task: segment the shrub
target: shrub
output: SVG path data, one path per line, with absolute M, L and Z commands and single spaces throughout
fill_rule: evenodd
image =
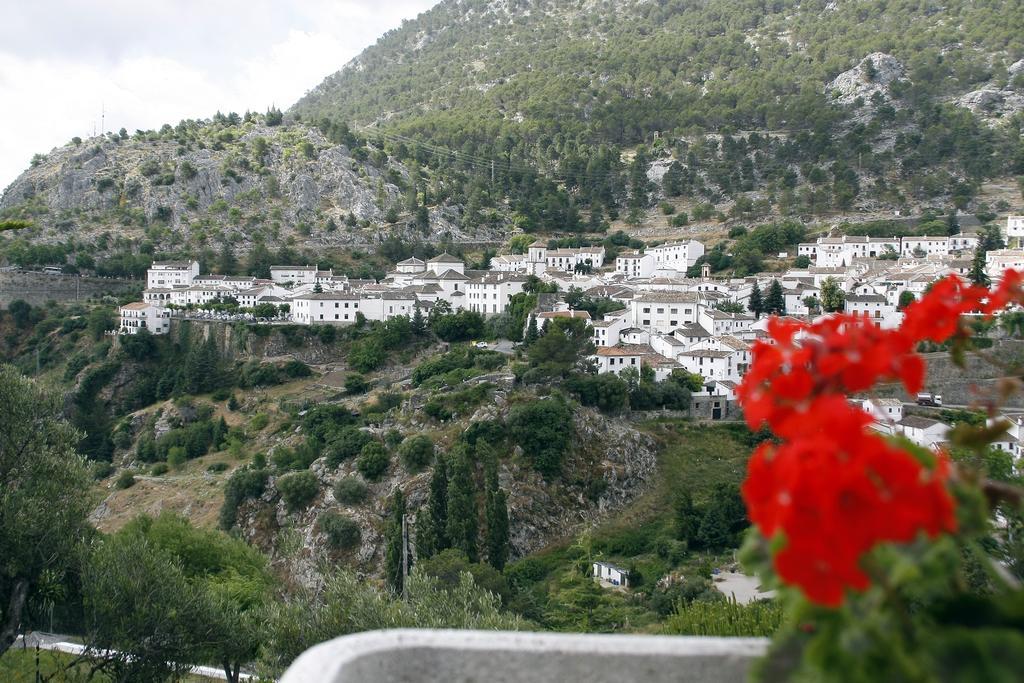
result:
M 671 217 L 669 222 L 672 227 L 681 227 L 686 226 L 689 222 L 689 218 L 687 212 L 681 212 Z
M 281 495 L 289 512 L 297 511 L 310 503 L 319 491 L 319 481 L 313 473 L 307 470 L 283 475 L 277 481 L 277 488 Z
M 372 481 L 380 478 L 386 471 L 390 463 L 388 454 L 383 445 L 378 442 L 373 441 L 365 445 L 362 449 L 356 464 L 358 471 L 367 479 Z
M 359 455 L 364 447 L 373 440 L 370 434 L 356 427 L 346 427 L 329 436 L 324 452 L 328 465 L 335 468 L 342 462 Z
M 104 461 L 97 461 L 92 466 L 92 475 L 95 480 L 101 480 L 106 478 L 113 474 L 115 468 L 110 462 Z
M 354 476 L 348 476 L 338 480 L 335 485 L 333 490 L 336 500 L 340 503 L 348 505 L 356 505 L 365 501 L 368 496 L 368 487 L 362 480 Z
M 264 493 L 268 477 L 268 471 L 261 466 L 260 467 L 240 469 L 233 473 L 225 486 L 225 499 L 221 509 L 219 522 L 222 529 L 229 530 L 235 525 L 237 518 L 237 507 L 246 499 L 259 497 Z M 260 465 L 265 463 L 256 463 Z
M 269 424 L 269 417 L 263 413 L 259 413 L 251 419 L 249 426 L 251 430 L 256 432 L 261 431 Z
M 365 393 L 369 387 L 369 383 L 363 375 L 354 373 L 347 376 L 345 382 L 345 388 L 347 393 L 355 395 Z
M 659 204 L 659 208 L 663 214 L 667 216 L 675 213 L 676 209 L 672 204 L 667 202 L 662 202 L 664 203 Z
M 407 439 L 401 443 L 398 449 L 398 454 L 405 468 L 411 472 L 418 472 L 425 468 L 432 461 L 434 454 L 434 443 L 430 438 L 424 435 L 418 435 Z
M 167 463 L 157 463 L 150 469 L 150 474 L 153 476 L 161 476 L 169 472 L 169 467 Z
M 333 511 L 328 511 L 320 515 L 318 522 L 321 532 L 325 534 L 331 547 L 338 550 L 346 550 L 357 546 L 361 539 L 361 531 L 358 523 L 350 517 Z
M 135 474 L 129 470 L 125 470 L 119 474 L 115 481 L 115 488 L 121 490 L 127 489 L 133 486 L 136 482 Z
M 290 360 L 283 365 L 282 371 L 288 378 L 296 379 L 310 377 L 313 373 L 310 367 L 306 364 L 298 360 Z
M 167 458 L 167 462 L 169 466 L 176 469 L 184 465 L 188 458 L 183 447 L 173 447 L 168 451 Z
M 231 392 L 227 389 L 219 389 L 211 395 L 212 400 L 218 402 L 225 401 L 229 400 L 232 396 Z
M 207 468 L 207 472 L 212 473 L 221 473 L 226 471 L 229 467 L 228 463 L 224 462 L 216 462 L 210 464 Z
M 519 444 L 536 469 L 545 476 L 551 476 L 560 472 L 564 455 L 572 439 L 573 433 L 572 411 L 564 401 L 556 398 L 519 404 L 511 411 L 508 423 L 510 435 L 514 443 Z

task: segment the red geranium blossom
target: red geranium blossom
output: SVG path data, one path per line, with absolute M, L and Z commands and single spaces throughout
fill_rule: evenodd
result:
M 865 316 L 837 314 L 812 323 L 774 319 L 767 324 L 771 343 L 759 342 L 753 348 L 754 361 L 738 392 L 748 425 L 755 430 L 767 424 L 781 440 L 781 444 L 764 443 L 752 454 L 742 492 L 751 521 L 769 538 L 780 534 L 785 542 L 773 561 L 782 580 L 801 588 L 808 598 L 822 605 L 839 606 L 847 589 L 864 590 L 870 583 L 860 564 L 864 555 L 883 542 L 910 542 L 920 534 L 931 536 L 956 529 L 954 505 L 946 486 L 950 469 L 946 455 L 939 453 L 932 468 L 871 430 L 872 417 L 846 399 L 847 394 L 865 391 L 881 380 L 900 381 L 910 394 L 924 386 L 925 363 L 915 349 L 920 340 L 940 343 L 957 334 L 968 334 L 959 317 L 966 312 L 990 314 L 1021 298 L 1021 275 L 1009 270 L 996 290 L 966 285 L 954 275 L 937 282 L 923 298 L 906 309 L 903 324 L 896 330 L 882 330 Z

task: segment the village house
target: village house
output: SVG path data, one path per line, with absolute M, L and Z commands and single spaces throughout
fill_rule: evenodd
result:
M 460 259 L 446 252 L 430 259 L 426 263 L 426 270 L 432 271 L 439 276 L 443 275 L 448 271 L 452 271 L 463 276 L 465 272 L 465 263 Z
M 656 270 L 669 270 L 684 273 L 705 253 L 703 244 L 695 240 L 690 240 L 683 242 L 672 242 L 654 247 L 646 248 L 645 253 L 654 256 L 654 266 Z
M 271 266 L 270 271 L 272 281 L 279 284 L 293 284 L 291 285 L 315 284 L 318 271 L 318 267 L 307 265 L 305 266 Z
M 616 258 L 615 265 L 615 272 L 623 275 L 628 278 L 648 278 L 653 275 L 655 268 L 655 258 L 653 254 L 634 251 L 622 253 Z
M 513 296 L 523 292 L 523 287 L 527 281 L 527 277 L 519 274 L 493 273 L 470 279 L 465 282 L 466 307 L 470 310 L 489 316 L 504 313 Z
M 200 266 L 197 260 L 178 262 L 160 262 L 154 261 L 147 272 L 147 289 L 158 289 L 189 286 L 199 277 Z
M 614 374 L 618 375 L 630 368 L 640 371 L 642 359 L 645 354 L 640 350 L 634 347 L 624 346 L 616 346 L 612 347 L 599 347 L 590 358 L 595 362 L 598 374 Z
M 169 313 L 166 308 L 145 302 L 135 302 L 119 307 L 119 331 L 123 334 L 136 334 L 143 329 L 153 334 L 166 334 L 170 328 Z
M 344 292 L 323 292 L 303 294 L 291 299 L 291 318 L 293 322 L 304 325 L 323 324 L 341 325 L 354 323 L 360 308 L 360 296 L 354 293 Z
M 899 399 L 893 398 L 876 398 L 872 399 L 865 399 L 860 402 L 861 407 L 875 419 L 876 423 L 891 426 L 902 421 L 904 416 L 903 405 Z
M 945 442 L 949 425 L 927 417 L 911 415 L 905 417 L 896 424 L 897 430 L 913 443 L 924 448 L 934 449 L 939 444 Z
M 1019 248 L 1024 247 L 1024 215 L 1009 215 L 1007 218 L 1006 227 L 1003 236 L 1007 246 L 1012 248 L 1014 247 Z
M 1001 249 L 988 251 L 985 255 L 986 259 L 985 271 L 987 276 L 994 282 L 1000 281 L 1004 272 L 1009 269 L 1024 270 L 1024 249 Z
M 658 292 L 650 291 L 637 295 L 630 303 L 631 326 L 667 333 L 682 325 L 698 322 L 699 294 L 692 292 Z

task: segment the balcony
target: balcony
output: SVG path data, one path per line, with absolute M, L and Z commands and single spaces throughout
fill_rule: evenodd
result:
M 290 667 L 279 683 L 361 683 L 367 681 L 409 682 L 552 683 L 626 683 L 633 681 L 648 683 L 730 683 L 745 680 L 754 661 L 765 653 L 769 641 L 758 638 L 737 638 L 569 634 L 408 629 L 367 632 L 338 638 L 308 649 Z

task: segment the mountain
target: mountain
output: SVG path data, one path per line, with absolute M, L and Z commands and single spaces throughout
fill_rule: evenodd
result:
M 280 259 L 330 261 L 330 254 L 371 247 L 391 236 L 389 255 L 407 254 L 416 242 L 494 244 L 519 231 L 594 240 L 593 235 L 621 229 L 648 240 L 690 236 L 722 245 L 734 228 L 789 219 L 823 226 L 953 209 L 991 215 L 1020 207 L 1024 179 L 1024 1 L 910 0 L 835 1 L 670 0 L 446 0 L 386 35 L 281 115 L 229 115 L 66 144 L 35 162 L 0 198 L 0 219 L 32 219 L 36 227 L 3 237 L 0 247 L 6 261 L 19 264 L 80 263 L 106 274 L 137 273 L 150 254 L 198 255 L 207 263 L 219 252 L 281 248 Z
M 701 203 L 747 221 L 791 214 L 818 216 L 849 212 L 890 213 L 889 209 L 1001 201 L 986 197 L 981 187 L 989 178 L 1024 174 L 1021 117 L 1024 97 L 1024 2 L 817 1 L 681 0 L 606 2 L 447 0 L 382 39 L 295 104 L 290 115 L 311 122 L 344 121 L 361 130 L 380 129 L 401 157 L 417 139 L 423 150 L 474 178 L 489 180 L 493 169 L 534 168 L 565 189 L 574 205 L 586 211 L 597 203 L 614 222 L 622 208 L 632 211 L 635 226 L 657 218 L 634 213 L 664 198 L 691 212 Z M 637 186 L 628 176 L 629 150 L 644 144 L 652 187 Z M 551 228 L 540 212 L 517 208 L 527 229 Z M 503 194 L 514 205 L 522 200 L 512 178 Z
M 31 167 L 6 189 L 0 201 L 0 217 L 32 220 L 34 226 L 10 235 L 4 245 L 8 259 L 22 265 L 47 265 L 68 259 L 110 275 L 139 275 L 148 264 L 147 258 L 131 258 L 136 252 L 199 255 L 231 250 L 248 253 L 257 245 L 282 248 L 296 258 L 295 250 L 321 254 L 326 249 L 350 249 L 378 243 L 381 223 L 410 240 L 423 239 L 422 227 L 402 198 L 410 175 L 406 167 L 380 153 L 329 140 L 319 130 L 300 124 L 280 124 L 280 111 L 266 116 L 229 114 L 202 121 L 188 120 L 153 131 L 122 132 L 84 140 L 76 139 L 46 155 L 36 155 Z M 457 221 L 458 211 L 448 203 L 435 203 L 419 221 L 430 221 L 436 236 L 461 239 Z

